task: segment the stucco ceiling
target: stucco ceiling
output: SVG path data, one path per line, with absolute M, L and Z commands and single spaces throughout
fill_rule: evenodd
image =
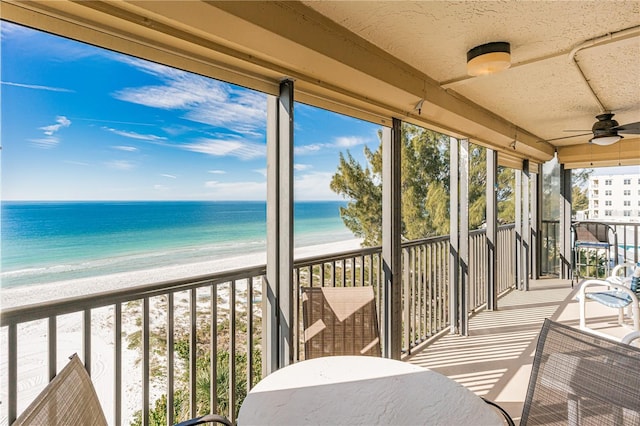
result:
M 295 80 L 296 100 L 387 125 L 396 117 L 497 149 L 503 159 L 522 165 L 522 158 L 542 162 L 552 158 L 556 150 L 560 161 L 569 167 L 628 164 L 640 164 L 640 136 L 628 135 L 612 148 L 588 144 L 589 132 L 598 113 L 610 109 L 620 124 L 640 121 L 640 1 L 362 1 L 161 1 L 141 0 L 80 2 L 39 0 L 30 1 L 2 0 L 2 18 L 277 95 L 279 81 L 286 78 Z M 505 41 L 511 43 L 512 65 L 508 70 L 489 76 L 469 77 L 466 72 L 466 52 L 473 47 L 492 41 Z
M 568 132 L 564 130 L 589 130 L 601 109 L 568 55 L 574 48 L 589 40 L 635 27 L 636 36 L 580 50 L 574 55 L 586 77 L 605 108 L 615 113 L 619 124 L 640 121 L 640 2 L 636 1 L 466 1 L 461 2 L 439 1 L 402 2 L 390 1 L 304 1 L 306 5 L 434 79 L 446 89 L 457 93 L 544 139 L 553 139 L 587 132 Z M 466 52 L 475 46 L 494 41 L 506 41 L 511 44 L 512 68 L 494 75 L 470 78 L 466 74 Z M 589 135 L 554 141 L 557 146 L 587 143 Z

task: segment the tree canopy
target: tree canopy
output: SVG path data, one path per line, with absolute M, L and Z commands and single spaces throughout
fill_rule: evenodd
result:
M 449 136 L 403 122 L 401 144 L 401 185 L 402 235 L 404 239 L 411 240 L 449 233 L 449 177 L 450 173 L 449 152 Z M 348 150 L 340 154 L 338 168 L 331 181 L 331 189 L 348 200 L 346 207 L 340 209 L 341 216 L 346 226 L 358 237 L 363 238 L 363 246 L 379 245 L 381 241 L 382 217 L 382 154 L 381 131 L 379 133 L 380 142 L 375 152 L 365 146 L 364 151 L 366 164 L 359 164 Z M 485 221 L 486 149 L 471 143 L 469 151 L 470 162 L 469 183 L 469 221 L 471 230 L 478 228 Z M 513 220 L 513 201 L 512 192 L 513 172 L 508 169 L 500 169 L 498 194 L 500 216 L 503 221 Z

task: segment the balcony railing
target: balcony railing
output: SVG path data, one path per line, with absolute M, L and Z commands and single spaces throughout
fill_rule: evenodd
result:
M 40 304 L 4 309 L 1 316 L 3 347 L 7 348 L 2 399 L 2 421 L 6 424 L 25 408 L 65 362 L 58 354 L 68 355 L 68 344 L 59 342 L 58 322 L 70 315 L 81 330 L 80 355 L 90 373 L 98 365 L 101 372 L 112 372 L 112 395 L 99 395 L 110 424 L 149 424 L 149 418 L 165 418 L 167 424 L 208 412 L 218 412 L 235 419 L 241 400 L 261 376 L 263 290 L 266 266 L 250 268 L 60 300 Z M 417 346 L 446 329 L 449 324 L 449 237 L 435 237 L 402 244 L 403 351 L 408 354 Z M 373 286 L 380 307 L 382 295 L 382 268 L 381 247 L 374 247 L 295 261 L 293 273 L 294 295 L 303 286 Z M 469 305 L 470 313 L 486 304 L 486 272 L 487 256 L 485 232 L 481 230 L 470 235 Z M 19 388 L 32 360 L 21 357 L 21 335 L 37 322 L 46 329 L 46 345 L 42 349 L 41 374 L 48 377 L 38 385 Z M 514 228 L 512 224 L 498 229 L 498 293 L 514 286 Z M 133 365 L 140 374 L 136 393 L 124 386 L 123 370 L 129 375 L 125 353 L 139 357 Z M 112 335 L 113 354 L 104 354 L 104 347 L 92 345 L 92 335 L 98 326 Z M 294 320 L 298 323 L 295 349 L 296 359 L 305 359 L 301 341 L 301 300 L 295 295 Z M 95 314 L 104 310 L 108 312 L 98 321 Z

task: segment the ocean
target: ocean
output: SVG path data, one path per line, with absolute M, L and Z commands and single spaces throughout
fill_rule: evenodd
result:
M 1 210 L 1 268 L 0 276 L 2 288 L 46 283 L 123 272 L 220 259 L 266 251 L 266 202 L 202 202 L 198 201 L 138 202 L 97 202 L 3 202 Z M 294 208 L 294 239 L 296 248 L 356 238 L 343 224 L 338 209 L 344 202 L 296 202 Z

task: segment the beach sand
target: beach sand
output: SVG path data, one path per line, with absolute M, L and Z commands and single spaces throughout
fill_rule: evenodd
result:
M 2 290 L 0 305 L 2 309 L 18 306 L 42 303 L 48 301 L 164 281 L 266 264 L 266 252 L 182 265 L 170 266 L 153 269 L 108 275 Z M 18 330 L 18 414 L 41 392 L 47 382 L 47 323 L 43 320 L 19 325 Z M 114 363 L 113 306 L 92 310 L 91 344 L 92 348 L 92 378 L 109 424 L 113 424 L 114 378 Z M 131 416 L 142 407 L 140 384 L 142 373 L 139 363 L 140 352 L 127 348 L 123 338 L 122 362 L 123 398 L 123 424 L 129 424 Z M 57 357 L 58 371 L 66 365 L 69 356 L 76 352 L 82 356 L 82 316 L 78 313 L 57 317 Z M 332 243 L 295 249 L 295 258 L 299 259 L 324 254 L 338 253 L 359 248 L 361 240 L 354 239 Z M 6 400 L 7 396 L 7 362 L 4 352 L 0 361 L 0 418 L 0 424 L 7 424 Z M 128 316 L 123 310 L 123 332 L 128 335 L 139 329 L 134 315 Z M 3 347 L 8 345 L 6 327 L 0 331 L 0 342 Z M 152 396 L 164 393 L 165 389 L 151 389 Z

